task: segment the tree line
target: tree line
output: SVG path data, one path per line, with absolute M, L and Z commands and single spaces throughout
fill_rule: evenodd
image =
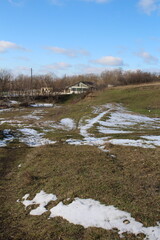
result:
M 31 76 L 20 74 L 18 76 L 14 76 L 10 71 L 4 69 L 0 69 L 0 92 L 21 91 L 34 90 L 32 89 L 38 90 L 44 87 L 51 88 L 56 92 L 62 91 L 69 86 L 81 81 L 86 82 L 92 82 L 96 85 L 96 89 L 104 89 L 110 85 L 117 86 L 135 84 L 149 83 L 151 82 L 160 81 L 160 72 L 159 74 L 141 71 L 142 70 L 132 71 L 124 71 L 120 69 L 109 71 L 105 71 L 100 74 L 101 75 L 95 74 L 74 75 L 72 76 L 64 76 L 60 78 L 54 76 L 50 74 L 40 75 L 35 75 Z

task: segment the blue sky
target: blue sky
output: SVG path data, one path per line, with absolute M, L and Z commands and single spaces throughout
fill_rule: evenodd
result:
M 139 69 L 154 72 L 160 72 L 160 0 L 0 0 L 0 68 L 10 69 L 16 74 L 22 73 L 29 74 L 31 66 L 35 74 L 55 73 L 58 76 L 91 73 L 99 73 L 105 70 L 109 70 L 119 68 L 126 70 L 132 70 Z

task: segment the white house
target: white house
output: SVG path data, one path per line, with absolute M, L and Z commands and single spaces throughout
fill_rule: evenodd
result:
M 86 92 L 90 90 L 93 90 L 95 88 L 94 83 L 90 82 L 81 82 L 83 81 L 79 82 L 65 89 L 65 93 L 68 94 L 80 94 Z
M 40 90 L 40 92 L 42 95 L 51 94 L 53 92 L 53 88 L 46 87 L 42 87 Z

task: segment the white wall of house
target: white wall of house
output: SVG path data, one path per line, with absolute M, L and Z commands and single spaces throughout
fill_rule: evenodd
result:
M 52 92 L 54 90 L 52 88 L 44 87 L 43 88 L 42 87 L 40 91 L 41 93 L 42 94 L 48 94 Z
M 89 86 L 81 82 L 78 83 L 68 88 L 68 90 L 71 95 L 73 93 L 77 94 L 85 92 L 90 88 Z

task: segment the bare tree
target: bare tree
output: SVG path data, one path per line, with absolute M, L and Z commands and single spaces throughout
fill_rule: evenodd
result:
M 1 95 L 5 93 L 6 92 L 12 91 L 11 90 L 12 86 L 11 81 L 12 83 L 13 78 L 12 74 L 7 70 L 3 69 L 0 69 L 0 91 Z

